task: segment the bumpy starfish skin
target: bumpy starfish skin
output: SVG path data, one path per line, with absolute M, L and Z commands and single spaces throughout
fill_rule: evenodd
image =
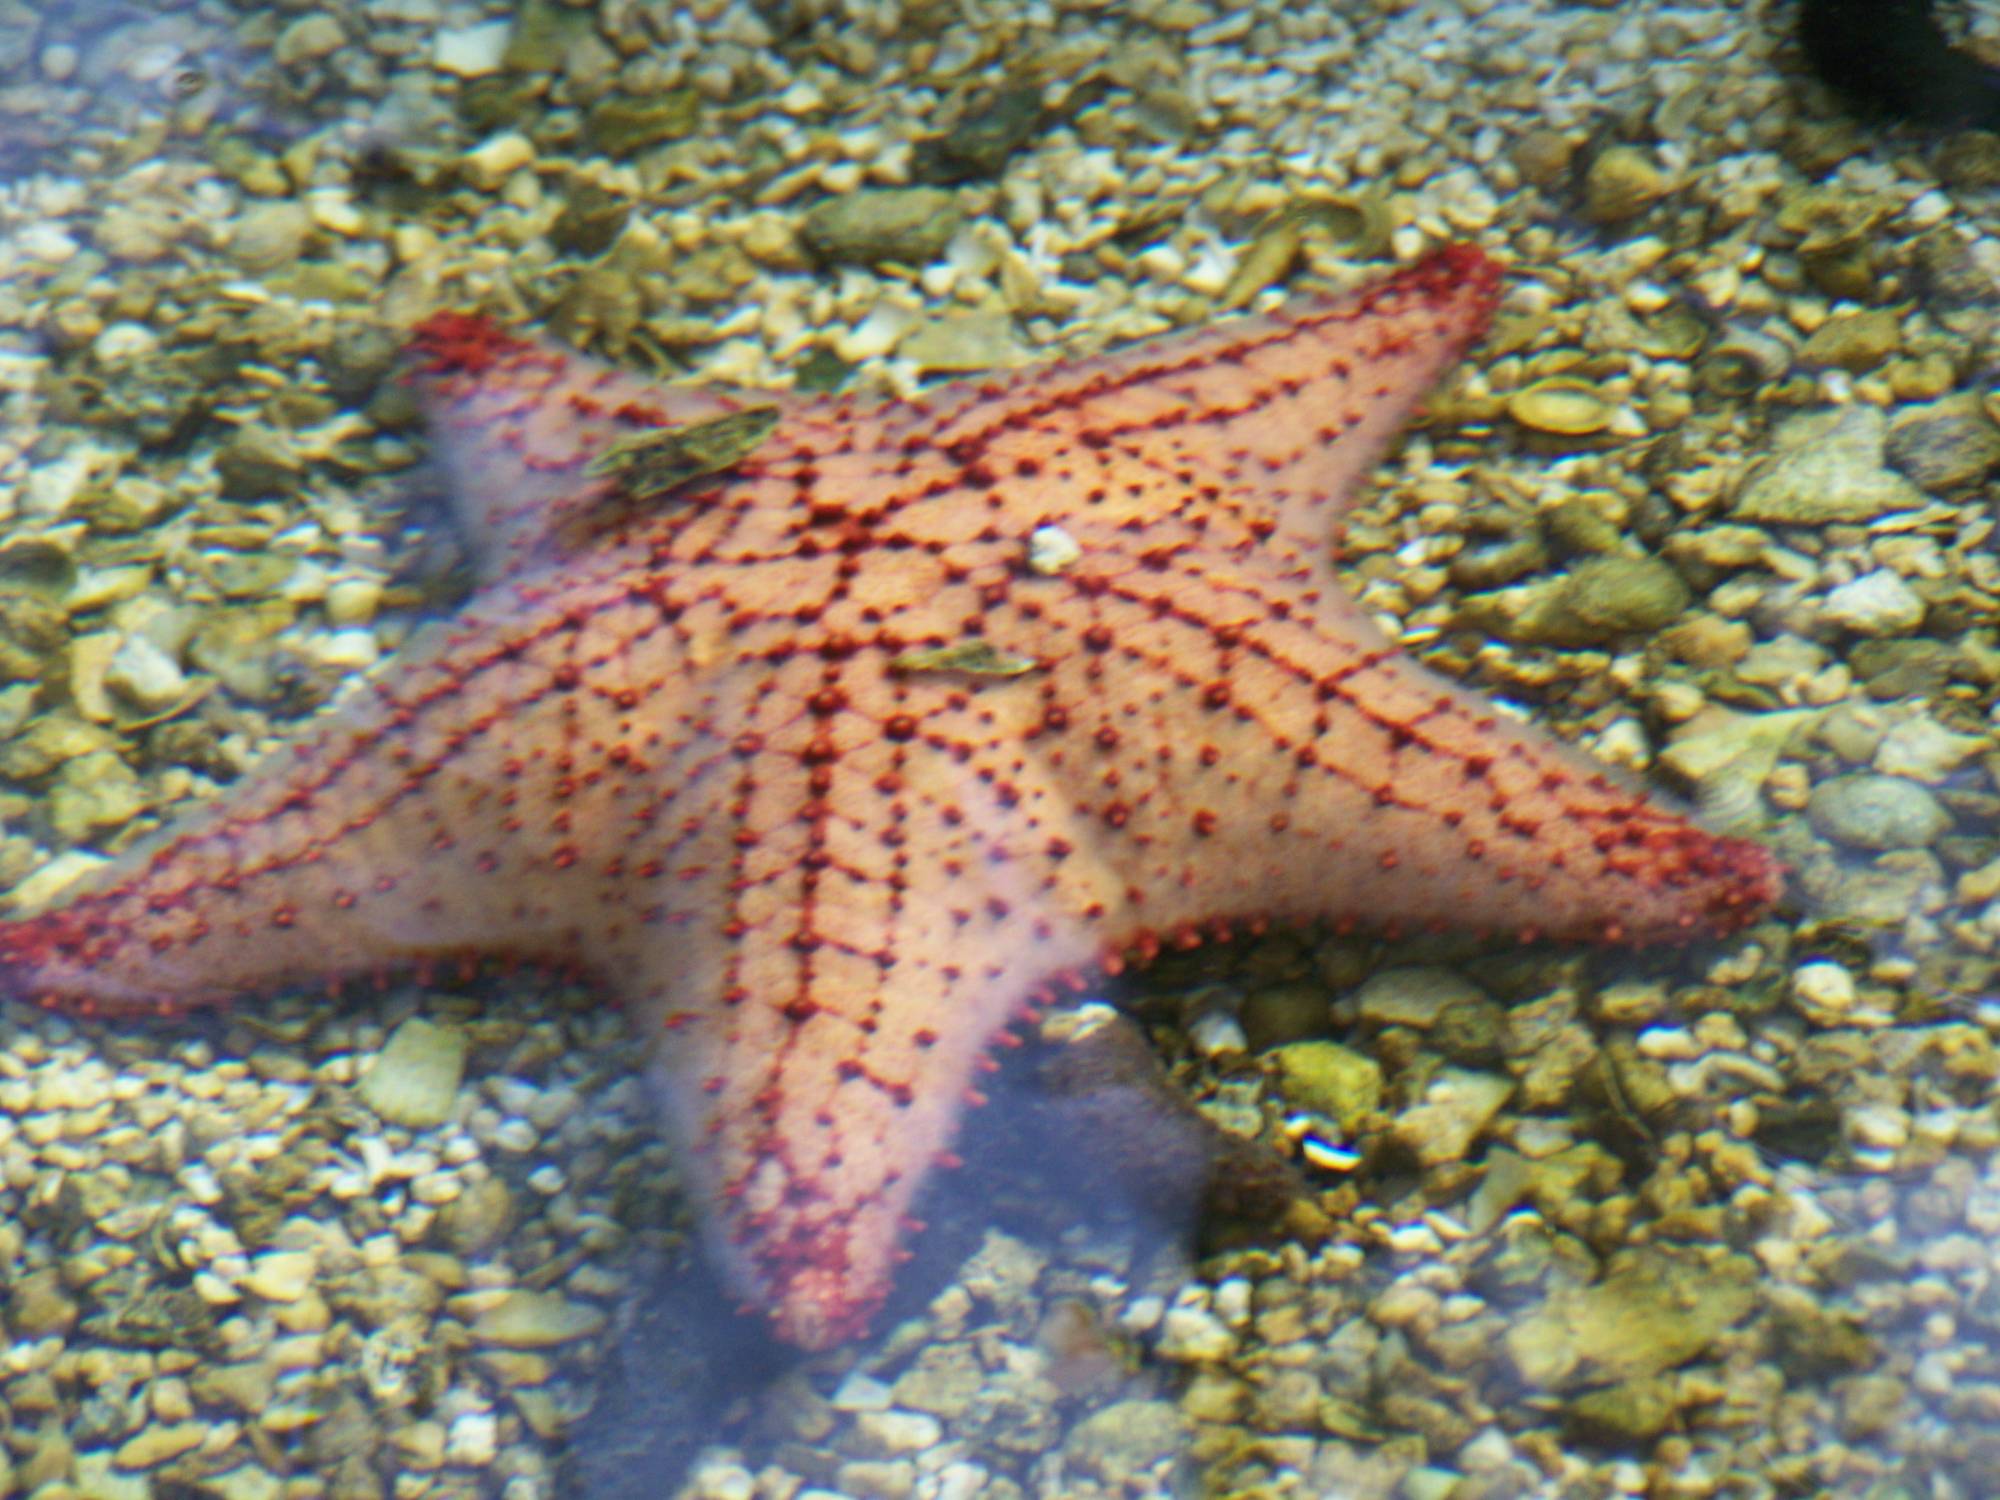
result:
M 1713 836 L 1398 654 L 1341 591 L 1328 558 L 1334 518 L 1423 391 L 1487 323 L 1499 278 L 1479 253 L 1458 248 L 1348 298 L 1311 300 L 1086 362 L 943 386 L 905 403 L 781 398 L 777 428 L 730 472 L 636 503 L 595 459 L 635 434 L 743 409 L 752 399 L 660 388 L 448 314 L 419 330 L 422 375 L 487 580 L 468 607 L 226 796 L 111 865 L 52 912 L 0 926 L 10 990 L 73 1010 L 171 1010 L 289 984 L 474 952 L 577 965 L 629 1005 L 650 1045 L 671 1128 L 694 1166 L 716 1255 L 738 1291 L 794 1343 L 822 1347 L 862 1329 L 886 1292 L 914 1191 L 949 1145 L 988 1050 L 1024 1003 L 1062 975 L 1238 918 L 1455 926 L 1574 939 L 1660 940 L 1737 928 L 1774 899 L 1778 868 L 1759 846 Z

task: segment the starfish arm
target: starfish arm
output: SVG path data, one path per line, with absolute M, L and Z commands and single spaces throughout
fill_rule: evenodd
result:
M 702 840 L 728 859 L 685 893 L 687 922 L 675 922 L 645 971 L 672 979 L 633 1007 L 661 1041 L 654 1054 L 664 1108 L 712 1210 L 706 1218 L 712 1248 L 734 1289 L 790 1342 L 821 1348 L 864 1327 L 888 1288 L 915 1194 L 951 1145 L 990 1046 L 1041 984 L 1092 959 L 1092 936 L 1011 853 L 1021 829 L 974 767 L 899 734 L 897 712 L 914 708 L 942 734 L 971 721 L 929 701 L 934 687 L 904 685 L 868 660 L 844 663 L 820 715 L 753 714 L 756 759 L 717 784 L 712 819 L 722 837 Z
M 1266 552 L 1279 560 L 1321 556 L 1334 522 L 1424 394 L 1485 328 L 1497 300 L 1500 280 L 1496 265 L 1470 246 L 1457 245 L 1352 295 L 1300 298 L 1265 316 L 1233 319 L 1052 370 L 1031 369 L 1005 379 L 942 386 L 902 418 L 911 429 L 922 429 L 956 477 L 985 478 L 1026 500 L 1046 500 L 1053 522 L 1088 508 L 1098 517 L 1147 522 L 1199 504 L 1206 512 L 1236 514 L 1263 533 Z
M 961 816 L 1009 823 L 1004 855 L 1041 908 L 1080 916 L 1109 951 L 1213 917 L 1319 918 L 1365 926 L 1453 926 L 1574 940 L 1665 941 L 1734 930 L 1777 898 L 1781 871 L 1761 845 L 1713 835 L 1546 733 L 1517 723 L 1398 652 L 1341 590 L 1325 561 L 1299 571 L 1270 564 L 1256 531 L 1238 518 L 1185 514 L 1154 521 L 1137 534 L 1122 523 L 1072 522 L 1075 563 L 1046 576 L 1022 565 L 1031 537 L 997 531 L 951 545 L 946 566 L 914 547 L 890 584 L 853 594 L 819 621 L 842 635 L 878 619 L 880 635 L 909 649 L 875 646 L 829 671 L 856 739 L 902 735 L 910 751 L 964 768 L 975 790 Z M 967 641 L 986 651 L 987 672 L 948 670 Z
M 709 388 L 665 387 L 551 342 L 516 338 L 482 316 L 444 313 L 426 320 L 415 332 L 412 370 L 449 483 L 459 527 L 483 582 L 525 572 L 563 554 L 558 540 L 573 523 L 586 523 L 618 497 L 617 483 L 590 472 L 590 465 L 619 442 L 667 427 L 683 427 L 759 407 L 794 408 L 792 397 Z
M 0 976 L 9 992 L 85 1010 L 173 1010 L 291 983 L 381 972 L 395 965 L 479 952 L 537 961 L 590 964 L 619 943 L 626 914 L 643 898 L 628 835 L 649 830 L 666 798 L 648 769 L 673 751 L 663 693 L 681 674 L 678 645 L 663 627 L 657 602 L 606 573 L 567 589 L 562 602 L 498 590 L 451 625 L 432 627 L 408 647 L 394 676 L 367 683 L 319 728 L 274 754 L 216 802 L 112 862 L 50 912 L 0 924 Z
M 1571 940 L 1649 942 L 1728 932 L 1761 914 L 1779 895 L 1780 867 L 1760 844 L 1713 835 L 1552 736 L 1510 719 L 1396 650 L 1344 593 L 1306 580 L 1245 574 L 1211 528 L 1163 569 L 1139 568 L 1013 595 L 1028 612 L 994 611 L 992 634 L 1049 665 L 1045 676 L 1022 690 L 1041 699 L 1026 738 L 1088 834 L 1089 862 L 1117 868 L 1127 900 L 1102 923 L 1112 947 L 1128 943 L 1130 926 L 1185 934 L 1204 918 L 1323 919 L 1370 928 L 1447 927 Z

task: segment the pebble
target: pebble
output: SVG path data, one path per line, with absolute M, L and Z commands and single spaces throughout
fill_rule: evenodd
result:
M 840 1465 L 835 1474 L 839 1487 L 837 1491 L 822 1492 L 831 1500 L 836 1494 L 843 1500 L 911 1500 L 917 1479 L 915 1466 L 906 1460 L 887 1461 L 851 1460 Z
M 463 1077 L 468 1041 L 463 1027 L 413 1016 L 399 1024 L 357 1087 L 358 1097 L 387 1122 L 411 1128 L 430 1128 L 451 1119 Z
M 33 1339 L 66 1334 L 73 1328 L 80 1314 L 79 1304 L 61 1287 L 59 1278 L 51 1271 L 36 1271 L 20 1277 L 13 1286 L 9 1303 L 10 1326 L 16 1336 Z
M 1127 1400 L 1102 1408 L 1077 1423 L 1063 1442 L 1063 1458 L 1083 1474 L 1120 1487 L 1131 1484 L 1158 1465 L 1178 1458 L 1186 1439 L 1185 1421 L 1174 1403 L 1162 1400 Z
M 470 185 L 482 191 L 493 192 L 502 187 L 515 172 L 532 165 L 536 159 L 535 148 L 528 138 L 516 132 L 503 132 L 489 138 L 464 153 L 459 160 L 460 171 Z
M 1827 960 L 1816 960 L 1800 965 L 1793 975 L 1791 989 L 1793 1003 L 1816 1024 L 1839 1026 L 1858 1001 L 1858 991 L 1851 974 L 1843 965 Z
M 317 1270 L 317 1258 L 312 1252 L 279 1250 L 261 1253 L 253 1260 L 250 1272 L 241 1282 L 245 1290 L 271 1301 L 283 1303 L 297 1302 L 310 1288 Z
M 118 1468 L 131 1470 L 151 1469 L 188 1453 L 201 1446 L 209 1434 L 209 1424 L 200 1420 L 176 1423 L 155 1423 L 143 1429 L 116 1449 L 114 1461 Z
M 1696 1248 L 1640 1247 L 1614 1252 L 1601 1279 L 1587 1286 L 1564 1286 L 1553 1291 L 1540 1306 L 1515 1320 L 1502 1338 L 1505 1350 L 1523 1379 L 1536 1389 L 1562 1391 L 1581 1385 L 1649 1377 L 1687 1362 L 1751 1310 L 1758 1298 L 1758 1270 L 1746 1256 L 1726 1254 L 1712 1259 Z
M 936 1418 L 926 1413 L 889 1409 L 876 1411 L 863 1411 L 857 1415 L 853 1429 L 860 1453 L 873 1457 L 889 1457 L 930 1449 L 942 1440 L 943 1428 Z
M 1584 174 L 1582 210 L 1584 217 L 1597 224 L 1617 224 L 1637 216 L 1673 190 L 1674 182 L 1649 152 L 1636 146 L 1613 145 L 1597 153 Z
M 828 1400 L 834 1410 L 855 1412 L 886 1411 L 893 1405 L 891 1386 L 869 1375 L 855 1370 L 844 1378 Z
M 476 1313 L 469 1324 L 474 1340 L 516 1349 L 543 1348 L 598 1334 L 607 1320 L 601 1310 L 551 1292 L 509 1290 Z
M 1224 1011 L 1205 1011 L 1188 1025 L 1190 1037 L 1205 1056 L 1217 1056 L 1221 1050 L 1215 1044 L 1222 1034 L 1203 1026 L 1220 1020 L 1236 1027 L 1235 1050 L 1261 1051 L 1290 1042 L 1323 1038 L 1332 1021 L 1327 990 L 1318 982 L 1298 981 L 1260 987 L 1242 1000 L 1237 1016 L 1231 1017 Z
M 324 598 L 324 606 L 329 624 L 339 628 L 365 626 L 373 620 L 379 608 L 383 594 L 383 584 L 373 579 L 339 579 L 329 586 Z
M 1976 485 L 2000 465 L 2000 433 L 1978 396 L 1968 393 L 1902 409 L 1888 428 L 1884 451 L 1889 464 L 1927 491 L 1938 494 Z
M 146 1470 L 128 1470 L 118 1465 L 116 1450 L 91 1448 L 74 1453 L 73 1460 L 66 1456 L 59 1467 L 64 1471 L 73 1470 L 74 1486 L 61 1484 L 45 1485 L 40 1482 L 44 1476 L 35 1461 L 42 1453 L 33 1454 L 24 1470 L 38 1500 L 154 1500 L 155 1491 Z
M 180 701 L 188 691 L 187 679 L 175 661 L 144 635 L 130 634 L 121 640 L 107 662 L 104 674 L 105 686 L 137 707 L 150 712 L 162 710 Z
M 1887 569 L 1876 569 L 1830 591 L 1825 599 L 1825 613 L 1830 620 L 1857 634 L 1873 637 L 1899 636 L 1914 632 L 1922 623 L 1927 609 L 1922 599 L 1895 573 Z
M 1484 992 L 1455 969 L 1439 967 L 1391 967 L 1372 974 L 1357 991 L 1355 1001 L 1361 1021 L 1379 1027 L 1405 1025 L 1427 1030 L 1444 1010 L 1455 1004 L 1486 1000 Z
M 937 259 L 959 226 L 960 217 L 956 196 L 940 188 L 870 188 L 825 200 L 806 213 L 800 228 L 805 242 L 824 263 L 874 266 L 891 263 L 920 266 Z
M 1843 314 L 1833 317 L 1813 331 L 1800 352 L 1801 363 L 1810 366 L 1830 366 L 1856 374 L 1872 369 L 1895 353 L 1900 343 L 1900 320 L 1894 311 L 1878 308 Z
M 1674 620 L 1691 601 L 1690 591 L 1674 566 L 1657 558 L 1618 555 L 1590 558 L 1559 575 L 1489 594 L 1467 596 L 1462 611 L 1465 623 L 1524 643 L 1567 646 L 1608 645 L 1638 633 L 1657 631 Z
M 154 353 L 159 347 L 158 335 L 144 324 L 121 320 L 107 325 L 94 339 L 91 348 L 93 358 L 104 368 L 114 369 L 133 364 Z
M 443 1457 L 447 1464 L 482 1467 L 492 1463 L 499 1453 L 499 1428 L 497 1419 L 491 1411 L 464 1412 L 452 1420 L 449 1427 Z
M 1872 851 L 1926 848 L 1951 828 L 1952 818 L 1927 788 L 1904 778 L 1870 773 L 1850 773 L 1830 778 L 1815 787 L 1808 798 L 1806 812 L 1813 829 L 1824 837 L 1845 846 Z
M 933 1500 L 977 1500 L 988 1491 L 992 1476 L 985 1467 L 965 1462 L 955 1462 L 947 1465 L 938 1472 L 937 1489 Z
M 205 1477 L 202 1484 L 219 1500 L 282 1500 L 284 1489 L 282 1481 L 268 1471 L 253 1464 L 244 1464 L 224 1472 Z
M 232 257 L 245 270 L 262 273 L 289 268 L 301 257 L 313 226 L 312 215 L 303 205 L 287 200 L 254 206 L 238 217 L 232 225 L 229 246 Z
M 708 1459 L 699 1462 L 688 1478 L 688 1488 L 693 1500 L 755 1500 L 757 1493 L 756 1476 L 740 1464 L 732 1461 Z
M 1934 785 L 1944 782 L 1971 758 L 1996 748 L 1990 736 L 1953 733 L 1927 716 L 1895 724 L 1879 742 L 1873 758 L 1873 769 L 1886 775 L 1899 776 Z
M 1562 1416 L 1565 1432 L 1577 1441 L 1628 1448 L 1659 1435 L 1676 1419 L 1677 1409 L 1673 1381 L 1657 1376 L 1622 1382 L 1573 1397 L 1563 1405 Z
M 192 1398 L 187 1382 L 177 1377 L 163 1377 L 154 1381 L 149 1391 L 149 1402 L 155 1420 L 172 1424 L 187 1420 L 195 1414 Z
M 1350 1137 L 1381 1104 L 1384 1084 L 1381 1066 L 1370 1056 L 1328 1040 L 1299 1041 L 1278 1047 L 1267 1054 L 1277 1073 L 1276 1084 L 1288 1107 L 1315 1112 L 1335 1122 Z
M 859 362 L 888 354 L 921 323 L 922 314 L 899 302 L 885 301 L 878 304 L 855 326 L 841 335 L 834 346 L 839 357 L 850 362 Z
M 506 18 L 471 25 L 444 28 L 434 34 L 430 61 L 436 70 L 462 78 L 477 78 L 500 72 L 514 22 Z
M 1855 1145 L 1875 1150 L 1893 1152 L 1909 1144 L 1912 1132 L 1912 1119 L 1908 1111 L 1893 1106 L 1876 1104 L 1862 1104 L 1847 1110 L 1842 1119 L 1843 1134 Z
M 290 67 L 325 59 L 346 44 L 347 37 L 338 19 L 327 11 L 317 11 L 302 16 L 291 22 L 279 33 L 273 48 L 273 56 L 281 66 Z
M 81 248 L 80 243 L 59 224 L 50 221 L 23 225 L 13 236 L 13 246 L 26 258 L 53 266 L 63 264 L 75 257 Z
M 394 1435 L 395 1449 L 410 1468 L 428 1472 L 443 1466 L 448 1432 L 442 1423 L 432 1420 L 419 1420 L 400 1427 Z
M 1250 1036 L 1239 1019 L 1224 1010 L 1205 1010 L 1188 1024 L 1188 1041 L 1203 1058 L 1223 1058 L 1227 1056 L 1239 1056 L 1250 1049 Z
M 114 752 L 102 749 L 65 761 L 48 793 L 48 818 L 58 835 L 68 841 L 81 841 L 99 830 L 122 827 L 146 810 L 150 798 L 135 772 Z
M 357 627 L 330 631 L 313 642 L 313 653 L 317 660 L 329 667 L 343 670 L 362 671 L 376 664 L 381 654 L 380 644 L 371 629 Z
M 1925 497 L 1907 478 L 1885 467 L 1887 418 L 1872 406 L 1850 405 L 1831 412 L 1802 414 L 1788 419 L 1777 431 L 1770 460 L 1752 472 L 1732 503 L 1732 513 L 1737 519 L 1772 523 L 1812 525 L 1870 520 L 1896 511 L 1920 508 Z
M 528 1120 L 516 1117 L 511 1117 L 500 1122 L 492 1129 L 490 1138 L 495 1146 L 504 1151 L 518 1154 L 534 1150 L 540 1142 L 539 1134 Z
M 1443 1067 L 1430 1081 L 1419 1100 L 1397 1114 L 1393 1127 L 1396 1138 L 1427 1165 L 1463 1159 L 1472 1144 L 1514 1092 L 1514 1082 L 1502 1075 Z
M 689 136 L 702 120 L 700 102 L 693 90 L 681 89 L 656 98 L 634 99 L 621 96 L 607 97 L 591 110 L 585 121 L 586 136 L 591 145 L 607 156 L 622 160 L 661 143 Z
M 959 373 L 1015 368 L 1031 360 L 1031 350 L 1020 339 L 1012 315 L 998 311 L 968 313 L 930 320 L 917 326 L 900 344 L 898 353 L 926 372 Z
M 1175 1363 L 1210 1363 L 1226 1359 L 1237 1347 L 1237 1338 L 1225 1323 L 1206 1308 L 1189 1306 L 1179 1306 L 1169 1309 L 1162 1321 L 1154 1351 L 1159 1358 Z

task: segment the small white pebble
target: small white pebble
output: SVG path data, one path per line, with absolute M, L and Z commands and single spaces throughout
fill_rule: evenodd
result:
M 517 1117 L 504 1120 L 492 1131 L 492 1142 L 502 1150 L 517 1153 L 524 1153 L 534 1149 L 539 1142 L 539 1135 L 526 1120 Z
M 1216 1315 L 1232 1328 L 1241 1328 L 1248 1325 L 1251 1312 L 1251 1285 L 1247 1279 L 1239 1276 L 1227 1278 L 1215 1286 L 1212 1295 L 1212 1305 Z
M 1912 228 L 1922 229 L 1933 227 L 1949 218 L 1955 211 L 1952 199 L 1940 190 L 1933 189 L 1921 194 L 1907 205 L 1902 214 L 1903 222 Z
M 1235 1351 L 1237 1341 L 1227 1326 L 1210 1311 L 1199 1307 L 1176 1307 L 1166 1313 L 1155 1351 L 1159 1358 L 1176 1363 L 1201 1363 L 1220 1362 Z
M 1117 1320 L 1119 1328 L 1129 1333 L 1144 1333 L 1157 1326 L 1165 1314 L 1166 1308 L 1164 1299 L 1156 1295 L 1147 1295 L 1134 1298 Z
M 501 71 L 513 21 L 502 19 L 474 25 L 444 29 L 437 32 L 433 40 L 432 65 L 436 70 L 464 78 L 480 77 Z
M 836 1410 L 853 1412 L 886 1410 L 891 1404 L 890 1388 L 878 1379 L 855 1371 L 845 1377 L 829 1399 L 829 1405 Z
M 1082 548 L 1075 538 L 1059 526 L 1043 525 L 1034 529 L 1029 538 L 1028 561 L 1030 571 L 1043 576 L 1052 576 L 1063 572 L 1082 557 Z
M 107 325 L 94 339 L 91 346 L 93 357 L 103 366 L 114 368 L 130 363 L 154 352 L 160 344 L 157 335 L 146 325 L 130 321 L 119 321 Z
M 1644 1057 L 1659 1060 L 1686 1061 L 1699 1057 L 1706 1050 L 1692 1032 L 1685 1028 L 1654 1026 L 1641 1031 L 1636 1040 L 1636 1050 Z
M 492 137 L 464 153 L 460 159 L 460 171 L 467 182 L 476 189 L 487 192 L 498 191 L 514 172 L 532 164 L 536 158 L 534 146 L 526 137 L 514 132 L 505 132 Z
M 566 1178 L 560 1169 L 552 1164 L 544 1164 L 530 1173 L 526 1179 L 527 1185 L 533 1190 L 546 1196 L 553 1196 L 562 1191 L 566 1185 Z
M 1857 999 L 1857 991 L 1853 977 L 1843 965 L 1829 960 L 1816 960 L 1801 965 L 1793 974 L 1792 991 L 1795 999 L 1805 1007 L 1837 1015 L 1853 1009 Z
M 1394 1251 L 1408 1253 L 1436 1254 L 1442 1252 L 1443 1244 L 1436 1232 L 1427 1225 L 1416 1224 L 1402 1226 L 1392 1231 L 1388 1237 L 1389 1248 Z
M 314 224 L 328 232 L 347 238 L 358 237 L 367 227 L 366 218 L 353 202 L 342 193 L 321 190 L 310 195 L 308 207 Z
M 1911 1117 L 1907 1111 L 1893 1106 L 1866 1104 L 1849 1109 L 1843 1120 L 1843 1133 L 1855 1146 L 1893 1152 L 1909 1142 L 1911 1131 Z
M 192 1279 L 193 1290 L 204 1303 L 213 1306 L 227 1306 L 241 1301 L 241 1294 L 226 1280 L 212 1271 L 204 1270 L 197 1273 Z
M 483 1467 L 493 1462 L 498 1453 L 498 1423 L 491 1412 L 466 1412 L 455 1418 L 449 1428 L 445 1453 L 446 1463 L 474 1467 Z
M 74 258 L 80 248 L 79 244 L 60 224 L 48 221 L 36 221 L 24 226 L 14 234 L 14 245 L 26 258 L 52 265 L 63 264 Z
M 334 630 L 314 642 L 314 653 L 322 663 L 336 668 L 364 669 L 373 665 L 380 659 L 380 647 L 372 631 L 364 628 Z
M 249 1274 L 243 1281 L 244 1290 L 270 1301 L 286 1303 L 298 1301 L 310 1287 L 317 1270 L 317 1256 L 305 1251 L 267 1251 L 256 1256 Z

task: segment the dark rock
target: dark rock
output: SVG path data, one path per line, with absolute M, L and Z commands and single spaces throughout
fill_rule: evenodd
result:
M 955 195 L 940 188 L 869 188 L 825 200 L 807 213 L 800 229 L 807 244 L 824 263 L 874 266 L 889 263 L 920 266 L 936 259 L 959 226 L 960 214 Z
M 1002 172 L 1008 159 L 1035 136 L 1043 121 L 1042 90 L 1037 84 L 1009 83 L 971 102 L 957 123 L 942 135 L 919 142 L 913 155 L 913 171 L 918 181 L 943 184 L 996 178 Z
M 550 243 L 564 253 L 585 257 L 600 255 L 619 237 L 629 219 L 630 205 L 627 200 L 591 182 L 581 181 L 572 186 L 562 209 L 548 231 Z
M 1925 490 L 1940 493 L 1978 484 L 2000 463 L 2000 431 L 1988 417 L 1980 397 L 1967 392 L 1907 409 L 1890 425 L 1884 446 L 1887 462 Z
M 600 102 L 587 115 L 584 128 L 585 138 L 593 148 L 615 159 L 623 159 L 649 147 L 689 136 L 700 121 L 700 99 L 692 88 L 682 88 L 656 98 L 640 99 L 613 97 Z
M 1652 1377 L 1623 1382 L 1571 1398 L 1563 1407 L 1564 1432 L 1574 1441 L 1624 1449 L 1637 1447 L 1662 1433 L 1673 1420 L 1676 1409 L 1673 1379 L 1665 1377 Z

